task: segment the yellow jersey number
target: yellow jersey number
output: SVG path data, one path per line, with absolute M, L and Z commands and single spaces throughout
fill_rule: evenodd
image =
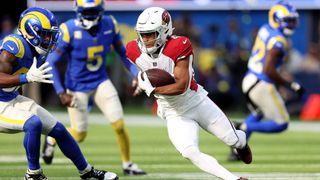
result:
M 103 52 L 104 48 L 103 45 L 101 45 L 99 46 L 88 47 L 88 52 L 87 50 L 88 57 L 88 61 L 87 66 L 88 70 L 93 71 L 97 71 L 101 66 L 103 62 L 103 56 L 96 53 Z
M 266 50 L 266 48 L 265 44 L 261 38 L 257 37 L 253 48 L 252 51 L 254 54 L 250 57 L 248 67 L 255 72 L 260 73 L 263 71 L 263 65 L 261 60 L 264 58 Z

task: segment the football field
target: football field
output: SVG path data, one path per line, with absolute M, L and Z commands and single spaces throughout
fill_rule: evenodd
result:
M 138 163 L 140 167 L 147 171 L 149 175 L 136 177 L 127 177 L 122 175 L 121 163 L 115 137 L 110 125 L 106 122 L 100 114 L 96 114 L 90 115 L 89 133 L 85 142 L 80 144 L 81 148 L 87 159 L 95 168 L 113 171 L 120 175 L 120 179 L 127 180 L 150 180 L 155 179 L 178 180 L 206 180 L 217 179 L 199 170 L 188 161 L 181 157 L 171 144 L 167 136 L 165 122 L 153 116 L 144 116 L 134 115 L 126 117 L 127 124 L 127 128 L 129 132 L 132 146 L 132 158 L 134 162 Z M 253 163 L 249 165 L 239 162 L 228 162 L 227 158 L 229 151 L 228 147 L 221 142 L 214 136 L 210 135 L 202 130 L 200 134 L 200 149 L 204 152 L 213 156 L 225 167 L 240 176 L 248 177 L 251 180 L 274 179 L 289 180 L 293 179 L 302 180 L 320 180 L 320 120 L 319 123 L 293 122 L 288 131 L 278 134 L 254 134 L 250 142 L 251 148 L 253 152 Z M 0 139 L 1 144 L 0 153 L 0 180 L 17 179 L 22 179 L 27 167 L 27 162 L 25 156 L 23 145 L 23 132 L 15 135 L 1 134 Z M 57 148 L 52 165 L 46 165 L 41 162 L 45 174 L 51 179 L 57 179 L 61 180 L 72 179 L 79 179 L 77 171 L 71 162 L 63 156 L 60 150 Z M 67 125 L 67 117 L 65 113 L 55 113 L 53 114 Z

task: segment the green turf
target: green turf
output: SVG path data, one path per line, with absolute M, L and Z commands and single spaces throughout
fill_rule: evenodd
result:
M 279 134 L 266 135 L 260 134 L 254 134 L 250 143 L 254 154 L 254 162 L 250 165 L 246 165 L 240 162 L 233 163 L 226 161 L 229 151 L 228 147 L 214 137 L 201 130 L 200 139 L 200 147 L 202 151 L 214 156 L 218 161 L 231 171 L 238 172 L 249 172 L 265 173 L 270 172 L 319 173 L 320 165 L 320 155 L 319 151 L 320 147 L 319 134 L 311 132 L 307 133 L 299 132 L 287 132 Z M 173 147 L 168 139 L 165 127 L 148 127 L 128 126 L 130 137 L 132 144 L 132 159 L 136 162 L 149 173 L 173 173 L 187 173 L 192 172 L 201 174 L 202 172 L 195 167 L 188 161 L 183 159 Z M 86 141 L 80 144 L 82 150 L 89 162 L 97 168 L 110 170 L 119 174 L 121 179 L 147 179 L 149 178 L 127 177 L 122 176 L 121 165 L 118 149 L 113 132 L 109 125 L 95 125 L 91 124 Z M 1 134 L 0 139 L 1 144 L 0 153 L 0 179 L 15 179 L 17 178 L 22 179 L 27 167 L 26 161 L 24 160 L 23 133 L 13 135 Z M 74 177 L 72 179 L 78 179 L 78 175 L 74 166 L 62 154 L 58 149 L 57 149 L 53 165 L 42 165 L 45 173 L 51 179 L 65 179 L 65 177 Z M 6 160 L 7 156 L 13 160 Z

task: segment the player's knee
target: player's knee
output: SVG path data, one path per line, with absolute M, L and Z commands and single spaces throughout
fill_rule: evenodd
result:
M 230 131 L 226 133 L 223 137 L 220 138 L 226 145 L 238 148 L 239 147 L 244 147 L 246 142 L 246 136 L 244 132 L 239 130 L 233 131 L 235 130 L 230 130 Z
M 190 146 L 181 151 L 181 153 L 183 157 L 192 161 L 196 161 L 201 154 L 201 153 L 198 147 L 194 146 Z
M 122 119 L 120 119 L 118 120 L 113 123 L 112 122 L 112 127 L 115 131 L 116 133 L 121 134 L 119 133 L 124 133 L 125 130 L 124 125 L 124 120 Z
M 79 143 L 84 141 L 87 135 L 87 132 L 78 132 L 77 130 L 70 128 L 67 129 L 74 139 L 78 142 L 79 142 Z
M 39 117 L 35 115 L 34 115 L 28 119 L 25 123 L 23 127 L 24 131 L 33 132 L 38 131 L 36 132 L 41 132 L 42 130 L 42 123 Z
M 66 137 L 65 136 L 68 132 L 64 125 L 62 123 L 58 122 L 56 124 L 48 135 L 56 139 L 58 139 L 62 137 Z
M 236 135 L 238 140 L 237 140 L 235 144 L 232 145 L 232 147 L 236 148 L 240 148 L 240 149 L 244 147 L 245 146 L 247 142 L 246 141 L 246 136 L 245 132 L 244 132 L 240 130 L 236 130 Z

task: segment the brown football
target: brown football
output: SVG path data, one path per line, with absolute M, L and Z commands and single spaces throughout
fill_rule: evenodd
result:
M 155 68 L 151 69 L 149 69 L 145 71 L 153 87 L 157 87 L 164 86 L 169 84 L 173 84 L 175 81 L 174 77 L 166 71 L 161 69 Z

